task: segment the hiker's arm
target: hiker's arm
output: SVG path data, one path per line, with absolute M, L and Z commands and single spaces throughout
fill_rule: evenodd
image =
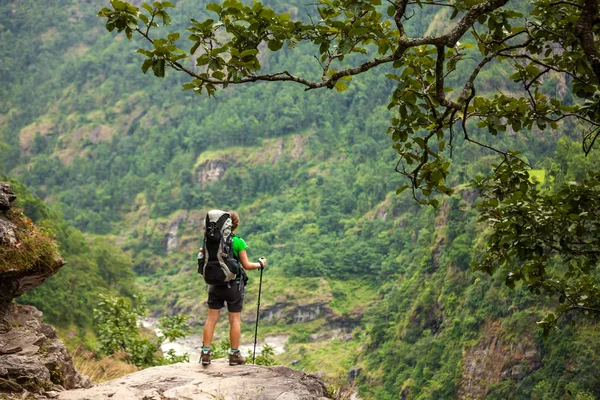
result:
M 247 270 L 251 270 L 258 269 L 262 266 L 257 262 L 249 262 L 246 250 L 244 250 L 239 253 L 239 258 L 241 262 L 243 267 Z M 267 265 L 267 263 L 266 259 L 262 259 L 263 265 L 263 267 Z

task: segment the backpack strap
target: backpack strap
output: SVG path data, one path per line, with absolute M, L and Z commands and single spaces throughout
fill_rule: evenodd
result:
M 239 289 L 241 292 L 244 288 L 248 279 L 247 273 L 241 262 L 238 255 L 237 256 L 233 250 L 233 238 L 238 236 L 232 233 L 232 252 L 235 260 L 238 262 L 239 266 L 239 271 L 237 275 L 236 276 L 235 280 L 239 280 Z
M 216 221 L 216 225 L 220 231 L 222 229 L 224 224 L 227 219 L 231 218 L 230 214 L 229 213 L 225 213 Z

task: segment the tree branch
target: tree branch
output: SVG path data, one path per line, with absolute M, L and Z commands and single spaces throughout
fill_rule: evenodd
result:
M 557 1 L 549 4 L 549 7 L 552 7 L 560 5 L 567 5 L 575 7 L 581 9 L 583 8 L 582 5 L 568 1 Z
M 570 311 L 587 311 L 592 312 L 598 314 L 600 314 L 600 308 L 596 308 L 583 306 L 577 306 L 572 306 L 567 308 L 565 311 L 569 312 Z
M 454 29 L 447 33 L 439 36 L 410 39 L 400 39 L 400 44 L 406 47 L 411 47 L 429 44 L 430 45 L 444 45 L 453 48 L 457 42 L 472 26 L 479 17 L 484 14 L 490 12 L 499 8 L 506 4 L 509 0 L 489 0 L 473 7 L 468 11 L 458 23 Z
M 395 4 L 396 8 L 396 11 L 394 15 L 394 20 L 397 28 L 399 32 L 399 36 L 402 38 L 405 34 L 404 25 L 403 27 L 402 19 L 404 16 L 406 11 L 407 3 L 408 5 L 408 0 L 396 0 Z
M 594 34 L 593 30 L 594 24 L 594 20 L 598 13 L 598 0 L 584 0 L 583 8 L 575 28 L 575 35 L 580 41 L 582 49 L 587 58 L 590 63 L 597 80 L 600 82 L 600 53 L 595 46 Z

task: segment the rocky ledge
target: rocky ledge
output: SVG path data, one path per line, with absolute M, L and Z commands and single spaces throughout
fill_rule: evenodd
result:
M 52 245 L 52 241 L 45 233 L 41 232 L 19 211 L 12 210 L 16 197 L 10 185 L 4 182 L 0 182 L 0 247 L 2 258 L 0 258 L 0 303 L 10 302 L 14 298 L 40 285 L 49 277 L 57 272 L 66 263 Z
M 34 307 L 9 303 L 0 309 L 0 399 L 3 393 L 18 393 L 20 397 L 26 398 L 28 393 L 45 396 L 46 393 L 53 393 L 64 390 L 91 386 L 89 380 L 78 373 L 73 366 L 71 357 L 63 343 L 57 338 L 55 329 L 51 326 L 42 322 L 42 313 Z
M 19 210 L 13 209 L 13 204 L 16 198 L 9 184 L 0 181 L 0 399 L 45 397 L 47 393 L 54 394 L 58 391 L 91 386 L 88 379 L 80 375 L 73 366 L 72 359 L 63 343 L 58 339 L 54 328 L 50 325 L 43 323 L 41 312 L 34 307 L 12 303 L 14 298 L 41 284 L 65 264 L 59 254 L 53 241 L 48 235 L 41 231 Z
M 182 363 L 150 368 L 87 389 L 71 390 L 58 393 L 57 398 L 61 400 L 156 400 L 177 399 L 200 400 L 231 399 L 296 400 L 324 400 L 329 399 L 326 386 L 316 377 L 284 367 L 267 367 L 250 365 L 238 366 L 229 366 L 225 359 L 213 360 L 211 365 L 205 367 L 195 363 Z

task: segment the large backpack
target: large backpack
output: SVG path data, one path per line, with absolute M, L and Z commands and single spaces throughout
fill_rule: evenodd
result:
M 235 279 L 240 272 L 240 266 L 233 253 L 232 242 L 232 222 L 231 215 L 227 212 L 219 210 L 210 210 L 206 216 L 203 246 L 203 250 L 198 259 L 198 271 L 203 277 L 207 284 L 212 285 L 223 285 Z

